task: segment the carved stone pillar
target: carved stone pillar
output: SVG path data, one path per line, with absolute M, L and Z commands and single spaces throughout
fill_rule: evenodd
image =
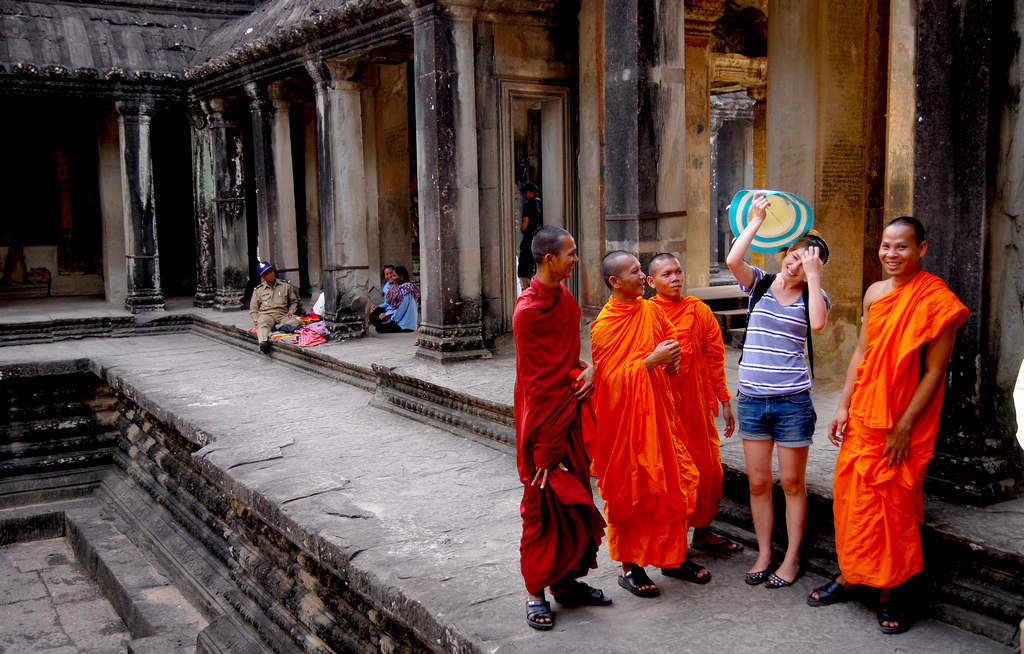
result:
M 248 261 L 242 144 L 242 136 L 238 123 L 225 118 L 225 104 L 222 98 L 213 98 L 205 104 L 208 122 L 208 136 L 210 148 L 211 191 L 209 211 L 213 218 L 214 246 L 214 273 L 216 286 L 214 307 L 222 311 L 244 309 L 245 289 L 248 276 Z
M 257 82 L 249 82 L 244 85 L 251 116 L 253 170 L 258 234 L 257 239 L 257 258 L 280 265 L 273 248 L 277 242 L 274 217 L 277 206 L 277 194 L 274 163 L 272 156 L 272 108 L 263 88 Z
M 621 249 L 639 254 L 644 265 L 658 251 L 681 252 L 688 239 L 685 197 L 685 132 L 684 113 L 686 97 L 683 38 L 684 8 L 682 2 L 649 2 L 642 0 L 604 2 L 604 134 L 605 236 L 607 250 Z M 706 234 L 706 224 L 700 231 Z
M 710 212 L 710 237 L 711 271 L 717 274 L 728 253 L 732 235 L 728 222 L 726 209 L 732 197 L 738 190 L 753 187 L 753 141 L 754 101 L 744 92 L 734 92 L 711 96 L 710 123 Z
M 432 4 L 413 10 L 415 101 L 421 257 L 422 303 L 417 355 L 442 362 L 491 356 L 484 346 L 481 317 L 481 279 L 477 152 L 472 9 Z
M 276 240 L 271 247 L 278 270 L 287 273 L 297 288 L 299 283 L 299 270 L 298 241 L 296 219 L 296 207 L 292 158 L 293 158 L 289 109 L 291 103 L 287 100 L 281 82 L 268 85 L 268 96 L 273 110 L 271 116 L 271 156 L 276 186 L 276 208 L 271 214 Z
M 132 313 L 164 309 L 164 300 L 160 285 L 156 214 L 150 130 L 154 107 L 150 100 L 118 102 L 120 151 L 122 160 L 121 175 L 122 200 L 125 224 L 125 243 L 128 291 L 124 304 Z
M 193 304 L 198 307 L 213 307 L 216 297 L 214 208 L 212 200 L 213 186 L 213 178 L 210 147 L 210 131 L 206 113 L 197 102 L 189 108 L 188 114 L 190 126 L 193 173 L 193 191 L 196 249 L 196 289 Z
M 307 63 L 307 69 L 314 82 L 316 97 L 321 232 L 322 284 L 325 295 L 325 319 L 331 331 L 332 338 L 346 338 L 362 336 L 366 328 L 365 320 L 369 287 L 369 264 L 367 242 L 366 203 L 360 87 L 354 79 L 358 71 L 357 64 L 327 60 Z

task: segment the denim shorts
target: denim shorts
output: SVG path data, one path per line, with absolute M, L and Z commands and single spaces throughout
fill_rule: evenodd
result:
M 789 395 L 766 397 L 753 397 L 738 393 L 738 405 L 739 435 L 743 440 L 774 440 L 778 446 L 794 448 L 805 447 L 811 444 L 817 416 L 814 410 L 809 390 Z

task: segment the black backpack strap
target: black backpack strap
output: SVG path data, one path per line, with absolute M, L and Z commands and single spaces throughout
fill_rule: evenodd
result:
M 814 371 L 814 357 L 812 335 L 812 331 L 809 314 L 809 288 L 805 282 L 802 293 L 805 306 L 805 319 L 807 331 L 806 336 L 806 343 L 810 375 L 813 380 L 815 376 Z
M 745 344 L 746 336 L 746 329 L 749 329 L 751 316 L 754 308 L 757 303 L 764 295 L 768 291 L 776 276 L 774 273 L 766 273 L 753 288 L 748 303 L 747 325 L 740 343 L 741 352 L 739 361 L 742 361 L 743 348 Z

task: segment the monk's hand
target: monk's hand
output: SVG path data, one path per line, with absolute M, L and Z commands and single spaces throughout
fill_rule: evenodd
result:
M 581 370 L 581 374 L 576 379 L 577 382 L 583 381 L 577 390 L 573 393 L 578 401 L 583 401 L 589 398 L 593 391 L 594 385 L 595 370 L 593 366 L 581 360 L 578 364 Z
M 770 204 L 766 195 L 762 192 L 754 195 L 748 217 L 749 223 L 762 223 L 766 216 L 766 211 Z
M 721 402 L 721 408 L 725 423 L 724 438 L 728 439 L 735 433 L 735 419 L 730 399 L 725 401 Z
M 822 266 L 821 257 L 820 259 L 821 252 L 820 248 L 816 246 L 809 246 L 800 251 L 800 258 L 802 267 L 805 273 L 809 277 L 816 276 L 820 274 Z
M 658 366 L 675 363 L 677 367 L 680 354 L 680 350 L 678 342 L 674 339 L 666 339 L 657 345 L 653 352 L 645 359 L 645 364 L 648 369 L 652 369 Z
M 911 431 L 910 427 L 901 421 L 896 423 L 886 436 L 883 457 L 888 455 L 889 467 L 894 467 L 907 460 L 909 452 Z
M 840 447 L 844 437 L 848 419 L 848 409 L 840 407 L 838 407 L 829 424 L 828 433 L 828 438 L 835 446 Z
M 535 473 L 531 481 L 531 486 L 537 485 L 539 480 L 539 488 L 543 489 L 547 482 L 550 468 L 538 468 L 535 469 Z M 567 468 L 561 463 L 557 463 L 558 467 L 563 471 L 567 471 Z

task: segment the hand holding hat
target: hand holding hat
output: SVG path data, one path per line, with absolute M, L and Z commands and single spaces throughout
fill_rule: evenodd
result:
M 731 229 L 736 236 L 743 232 L 747 225 L 758 220 L 762 221 L 751 245 L 751 249 L 759 252 L 775 252 L 790 246 L 794 243 L 813 226 L 813 216 L 809 205 L 795 194 L 784 191 L 770 190 L 741 190 L 734 197 L 729 207 L 729 221 Z

